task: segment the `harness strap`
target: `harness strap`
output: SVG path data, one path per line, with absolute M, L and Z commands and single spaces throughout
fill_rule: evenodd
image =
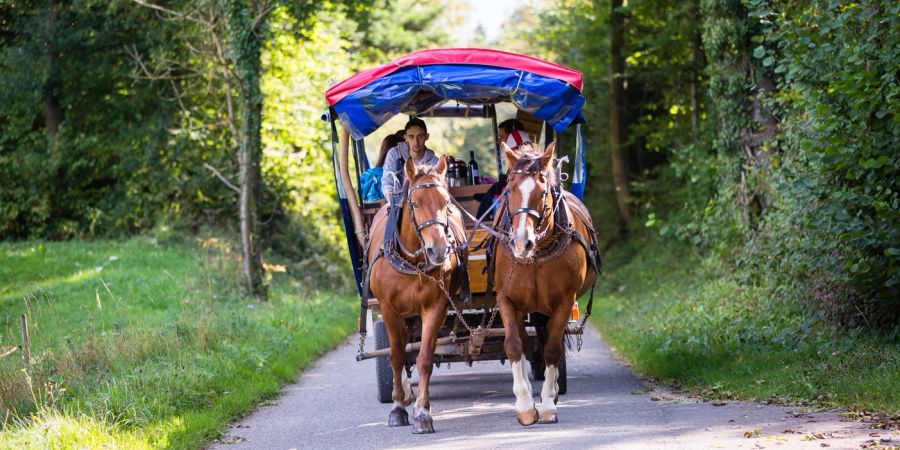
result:
M 452 196 L 449 197 L 453 203 L 461 212 L 463 214 L 471 220 L 475 222 L 475 226 L 468 239 L 464 240 L 463 245 L 467 248 L 473 240 L 477 229 L 480 228 L 486 231 L 490 235 L 503 240 L 503 236 L 498 233 L 494 228 L 488 226 L 483 223 L 484 219 L 488 216 L 491 211 L 491 209 L 486 210 L 482 215 L 483 216 L 477 218 L 470 213 Z M 497 205 L 502 204 L 507 193 L 505 189 L 501 195 L 501 200 Z

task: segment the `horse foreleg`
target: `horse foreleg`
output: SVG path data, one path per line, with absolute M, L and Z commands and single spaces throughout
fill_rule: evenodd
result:
M 392 399 L 394 406 L 389 415 L 388 425 L 392 427 L 409 425 L 408 414 L 404 408 L 412 402 L 412 391 L 404 369 L 406 354 L 405 349 L 408 337 L 404 320 L 400 317 L 385 310 L 382 315 L 387 328 L 390 347 L 390 363 L 392 371 L 393 381 Z
M 559 389 L 557 382 L 559 371 L 559 362 L 563 353 L 562 339 L 571 309 L 571 305 L 569 308 L 558 308 L 549 319 L 546 329 L 547 333 L 547 341 L 544 347 L 543 356 L 545 363 L 544 380 L 541 392 L 541 403 L 538 407 L 540 418 L 540 423 L 558 423 L 557 404 Z
M 419 376 L 418 389 L 418 394 L 413 412 L 413 434 L 434 433 L 433 422 L 430 405 L 429 390 L 429 385 L 433 367 L 433 356 L 435 349 L 437 335 L 446 314 L 445 308 L 433 308 L 422 315 L 422 333 L 421 346 L 417 357 L 416 364 Z
M 523 343 L 518 324 L 525 319 L 510 303 L 508 299 L 501 303 L 500 312 L 504 325 L 504 349 L 510 362 L 513 376 L 513 390 L 516 397 L 516 416 L 519 423 L 526 426 L 536 423 L 537 417 L 530 380 L 524 364 L 523 353 Z

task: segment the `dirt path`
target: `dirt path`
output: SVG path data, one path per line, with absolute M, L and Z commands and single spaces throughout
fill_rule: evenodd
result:
M 379 404 L 375 394 L 375 361 L 355 362 L 354 337 L 319 360 L 314 367 L 304 372 L 299 383 L 286 387 L 281 398 L 262 407 L 232 427 L 211 447 L 219 450 L 317 448 L 578 448 L 746 448 L 858 449 L 869 440 L 892 439 L 887 445 L 900 443 L 899 434 L 870 429 L 863 423 L 845 421 L 833 413 L 806 413 L 797 408 L 733 402 L 719 406 L 650 389 L 614 357 L 594 329 L 587 331 L 583 350 L 568 356 L 569 393 L 559 399 L 559 424 L 524 427 L 517 425 L 513 409 L 512 378 L 508 365 L 502 366 L 498 362 L 476 363 L 471 369 L 461 364 L 435 369 L 431 385 L 435 435 L 411 435 L 411 427 L 389 428 L 385 424 L 391 405 Z M 539 384 L 535 381 L 535 392 L 540 392 Z

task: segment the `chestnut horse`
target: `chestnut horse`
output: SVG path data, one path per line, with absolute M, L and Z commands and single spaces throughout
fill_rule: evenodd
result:
M 559 363 L 563 353 L 563 338 L 574 302 L 593 285 L 599 268 L 593 227 L 586 209 L 579 199 L 559 188 L 552 162 L 555 145 L 551 143 L 543 152 L 529 144 L 524 144 L 515 151 L 501 143 L 510 168 L 507 184 L 507 197 L 495 224 L 501 233 L 507 233 L 494 253 L 498 297 L 497 302 L 505 330 L 504 348 L 511 365 L 514 380 L 513 389 L 516 399 L 516 415 L 520 424 L 557 423 L 557 411 Z M 543 355 L 545 370 L 540 404 L 535 408 L 531 385 L 523 360 L 523 344 L 527 339 L 523 323 L 525 314 L 535 312 L 548 317 Z
M 419 169 L 410 159 L 405 166 L 406 178 L 409 182 L 408 194 L 397 222 L 400 234 L 386 240 L 400 240 L 394 251 L 390 243 L 384 245 L 386 228 L 391 227 L 388 206 L 383 207 L 373 220 L 368 247 L 370 271 L 368 275 L 370 289 L 379 300 L 381 313 L 386 327 L 390 349 L 390 365 L 393 373 L 392 410 L 389 415 L 388 426 L 400 426 L 409 425 L 406 408 L 414 400 L 404 366 L 406 361 L 406 346 L 409 340 L 405 318 L 421 316 L 421 345 L 416 361 L 419 376 L 418 393 L 413 412 L 413 433 L 434 433 L 429 398 L 429 386 L 437 335 L 447 314 L 449 297 L 464 275 L 464 267 L 457 269 L 466 257 L 464 250 L 458 250 L 457 245 L 464 241 L 464 226 L 461 214 L 451 202 L 445 179 L 447 158 L 442 156 L 433 168 Z

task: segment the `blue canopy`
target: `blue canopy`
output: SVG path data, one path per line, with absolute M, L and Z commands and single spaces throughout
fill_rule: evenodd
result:
M 427 52 L 433 57 L 438 51 L 421 52 L 415 57 L 360 73 L 334 86 L 326 93 L 326 97 L 340 120 L 349 130 L 354 139 L 360 139 L 372 132 L 398 113 L 422 115 L 439 105 L 452 100 L 465 104 L 490 104 L 509 101 L 517 107 L 548 123 L 557 131 L 561 131 L 576 120 L 583 121 L 580 110 L 586 101 L 580 91 L 582 74 L 573 70 L 532 58 L 505 52 L 478 50 L 480 59 L 467 55 L 466 62 L 458 62 L 459 56 L 447 58 L 448 53 L 444 51 L 439 55 L 453 63 L 440 63 L 433 58 L 421 58 Z M 484 62 L 492 59 L 502 65 L 472 64 L 473 60 Z

